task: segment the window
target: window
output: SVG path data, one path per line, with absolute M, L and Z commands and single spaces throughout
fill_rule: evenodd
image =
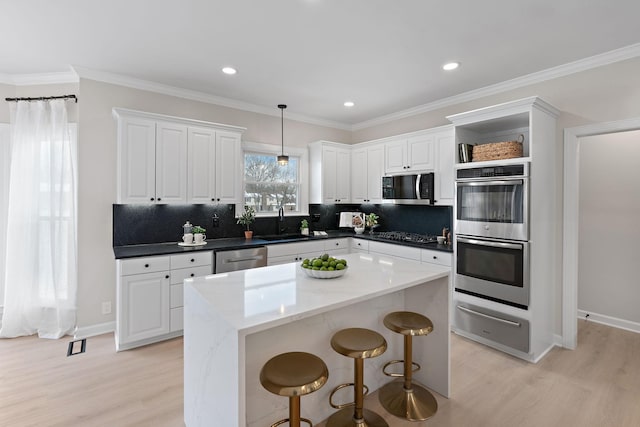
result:
M 306 201 L 306 190 L 302 185 L 306 161 L 306 154 L 301 153 L 297 155 L 289 153 L 289 162 L 286 166 L 278 165 L 276 158 L 279 153 L 275 152 L 273 147 L 265 144 L 256 144 L 246 143 L 244 153 L 244 205 L 252 206 L 258 214 L 265 214 L 276 213 L 282 205 L 287 213 L 305 214 L 307 210 Z

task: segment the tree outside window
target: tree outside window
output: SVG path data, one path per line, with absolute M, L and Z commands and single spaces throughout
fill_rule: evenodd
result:
M 244 154 L 245 170 L 244 205 L 253 206 L 257 213 L 277 212 L 281 205 L 287 211 L 299 211 L 300 188 L 299 177 L 299 158 L 290 156 L 289 163 L 285 166 L 279 165 L 276 160 L 276 155 L 260 153 L 248 153 Z

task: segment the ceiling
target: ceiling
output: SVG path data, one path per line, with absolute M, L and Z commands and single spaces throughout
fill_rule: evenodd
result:
M 37 0 L 3 1 L 0 17 L 0 76 L 63 72 L 87 69 L 194 91 L 281 114 L 276 104 L 288 103 L 288 113 L 349 127 L 485 87 L 640 43 L 640 3 L 636 0 L 516 0 L 270 0 L 135 0 Z M 452 60 L 461 62 L 459 70 L 444 72 L 441 65 Z M 220 72 L 223 66 L 237 67 L 238 73 L 231 77 Z M 355 101 L 355 107 L 344 108 L 343 101 Z

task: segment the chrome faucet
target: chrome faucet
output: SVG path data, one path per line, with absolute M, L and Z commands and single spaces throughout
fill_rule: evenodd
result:
M 278 213 L 278 234 L 282 234 L 285 230 L 286 232 L 286 227 L 284 227 L 284 210 L 283 206 L 280 206 Z

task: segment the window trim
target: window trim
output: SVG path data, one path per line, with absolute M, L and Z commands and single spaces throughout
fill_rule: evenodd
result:
M 284 152 L 290 156 L 298 157 L 299 161 L 299 173 L 298 180 L 300 192 L 299 197 L 299 204 L 300 210 L 289 215 L 298 216 L 309 216 L 308 202 L 309 198 L 309 171 L 308 150 L 304 148 L 292 147 L 287 147 Z M 242 176 L 241 192 L 242 194 L 241 201 L 236 206 L 236 212 L 241 212 L 244 208 L 245 181 L 244 158 L 246 153 L 262 153 L 276 156 L 281 154 L 281 147 L 276 145 L 246 141 L 242 141 L 242 166 L 241 170 Z M 256 213 L 256 217 L 277 217 L 277 212 Z

